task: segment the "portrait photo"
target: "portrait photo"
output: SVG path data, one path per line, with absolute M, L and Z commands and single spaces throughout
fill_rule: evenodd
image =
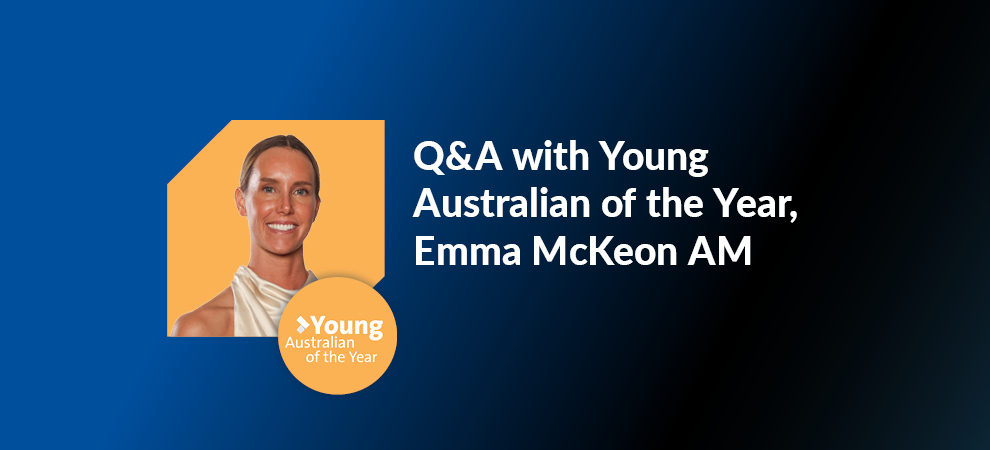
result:
M 168 263 L 167 334 L 178 337 L 275 337 L 283 310 L 296 292 L 318 279 L 341 276 L 356 279 L 373 287 L 384 275 L 384 121 L 273 121 L 230 121 L 168 184 Z

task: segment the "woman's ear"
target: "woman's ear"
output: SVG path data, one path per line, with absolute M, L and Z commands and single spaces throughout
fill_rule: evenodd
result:
M 244 204 L 245 199 L 242 191 L 240 187 L 235 188 L 235 203 L 239 213 L 242 216 L 247 216 L 246 210 Z
M 317 199 L 315 209 L 313 217 L 313 222 L 315 223 L 316 218 L 318 214 L 321 202 L 321 201 L 318 197 Z

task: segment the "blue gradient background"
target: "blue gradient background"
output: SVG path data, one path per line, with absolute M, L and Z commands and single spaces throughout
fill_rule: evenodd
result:
M 820 2 L 498 3 L 230 4 L 187 3 L 5 5 L 3 35 L 6 198 L 15 230 L 5 244 L 6 351 L 3 428 L 10 446 L 165 447 L 523 447 L 664 445 L 671 448 L 986 448 L 990 443 L 990 302 L 987 186 L 990 59 L 986 7 L 878 1 Z M 397 353 L 387 373 L 373 386 L 352 396 L 326 396 L 310 390 L 291 377 L 270 339 L 167 339 L 159 331 L 165 312 L 165 184 L 231 119 L 384 119 L 386 124 L 386 277 L 376 288 L 390 303 L 401 331 Z M 547 186 L 552 195 L 586 195 L 592 200 L 592 217 L 577 219 L 411 218 L 421 188 L 448 195 L 527 194 L 530 186 Z M 532 235 L 567 235 L 571 243 L 614 234 L 616 243 L 674 243 L 682 252 L 679 266 L 531 266 Z M 626 140 L 628 148 L 709 148 L 709 175 L 698 180 L 680 172 L 608 172 L 598 141 Z M 523 266 L 423 267 L 414 265 L 416 235 L 435 235 L 438 243 L 518 243 L 522 249 Z M 632 218 L 606 219 L 596 208 L 600 199 L 636 187 L 640 196 L 668 185 L 678 196 L 701 195 L 707 206 L 702 219 L 650 219 L 642 199 Z M 423 140 L 464 141 L 475 156 L 485 140 L 494 140 L 506 169 L 434 175 L 416 168 L 411 151 Z M 792 195 L 799 221 L 721 218 L 711 187 L 739 187 L 744 195 Z M 545 141 L 575 140 L 591 154 L 590 172 L 516 172 L 510 149 L 539 147 Z M 753 265 L 684 266 L 696 235 L 753 236 Z

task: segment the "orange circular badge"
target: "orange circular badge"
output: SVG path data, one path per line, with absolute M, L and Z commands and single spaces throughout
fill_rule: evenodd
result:
M 288 304 L 281 317 L 278 333 L 278 343 L 282 357 L 289 371 L 303 384 L 322 393 L 339 395 L 352 393 L 368 387 L 382 376 L 393 359 L 397 343 L 395 318 L 388 304 L 375 290 L 363 283 L 349 278 L 336 277 L 318 280 L 299 291 Z

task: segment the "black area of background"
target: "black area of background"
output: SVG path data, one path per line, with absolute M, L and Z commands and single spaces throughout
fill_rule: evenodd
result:
M 791 240 L 768 240 L 761 249 L 761 262 L 737 281 L 721 280 L 711 294 L 725 310 L 719 321 L 698 334 L 698 346 L 683 359 L 686 381 L 674 408 L 651 407 L 647 401 L 634 406 L 640 418 L 633 441 L 660 442 L 676 448 L 974 448 L 985 446 L 989 437 L 964 431 L 987 421 L 986 407 L 990 390 L 971 382 L 990 378 L 987 350 L 988 288 L 986 254 L 990 247 L 985 231 L 988 224 L 987 182 L 990 106 L 990 64 L 984 7 L 891 2 L 880 4 L 843 33 L 855 35 L 829 56 L 828 72 L 822 76 L 821 96 L 802 111 L 802 159 L 782 169 L 794 175 L 785 189 L 816 210 L 798 218 L 804 225 Z M 762 236 L 783 232 L 788 225 L 774 225 L 753 232 Z

